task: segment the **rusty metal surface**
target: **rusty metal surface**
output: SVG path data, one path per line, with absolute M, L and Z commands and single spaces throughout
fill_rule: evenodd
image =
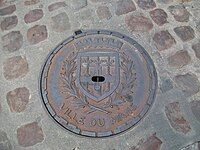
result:
M 66 129 L 80 135 L 91 137 L 105 137 L 118 134 L 136 125 L 145 115 L 153 103 L 155 96 L 157 85 L 157 77 L 154 65 L 151 59 L 142 46 L 132 39 L 120 33 L 104 30 L 90 30 L 86 31 L 78 31 L 73 35 L 56 47 L 48 56 L 42 68 L 40 79 L 40 90 L 42 99 L 50 115 L 61 125 Z

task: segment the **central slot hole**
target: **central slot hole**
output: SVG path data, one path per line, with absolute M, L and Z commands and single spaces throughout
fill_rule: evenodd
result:
M 105 81 L 105 78 L 102 76 L 93 76 L 92 79 L 93 82 L 101 82 Z

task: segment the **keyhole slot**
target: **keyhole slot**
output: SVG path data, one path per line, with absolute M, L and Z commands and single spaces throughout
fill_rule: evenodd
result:
M 93 82 L 104 82 L 105 80 L 106 79 L 102 76 L 93 76 L 92 79 Z

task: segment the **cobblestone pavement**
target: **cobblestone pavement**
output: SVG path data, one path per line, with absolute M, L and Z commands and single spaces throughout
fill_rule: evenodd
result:
M 76 150 L 176 150 L 180 149 L 187 150 L 196 150 L 200 149 L 200 110 L 200 14 L 200 0 L 107 0 L 63 0 L 59 1 L 55 0 L 0 0 L 0 73 L 0 150 Z M 154 61 L 158 74 L 159 85 L 155 102 L 152 108 L 146 117 L 134 128 L 120 135 L 111 138 L 99 139 L 93 139 L 80 137 L 66 131 L 53 122 L 43 107 L 41 100 L 38 93 L 38 79 L 41 66 L 49 51 L 66 38 L 74 33 L 77 29 L 106 29 L 118 31 L 124 33 L 138 41 L 148 52 Z

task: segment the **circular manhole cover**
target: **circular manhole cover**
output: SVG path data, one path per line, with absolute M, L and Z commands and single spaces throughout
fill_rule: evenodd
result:
M 43 101 L 49 113 L 56 121 L 58 123 L 68 130 L 80 135 L 92 137 L 104 137 L 114 135 L 122 132 L 132 127 L 142 119 L 149 109 L 154 101 L 157 84 L 157 77 L 153 62 L 142 46 L 132 39 L 122 34 L 105 30 L 90 30 L 86 31 L 77 31 L 74 36 L 72 36 L 56 47 L 48 56 L 42 69 L 40 81 L 40 90 Z

